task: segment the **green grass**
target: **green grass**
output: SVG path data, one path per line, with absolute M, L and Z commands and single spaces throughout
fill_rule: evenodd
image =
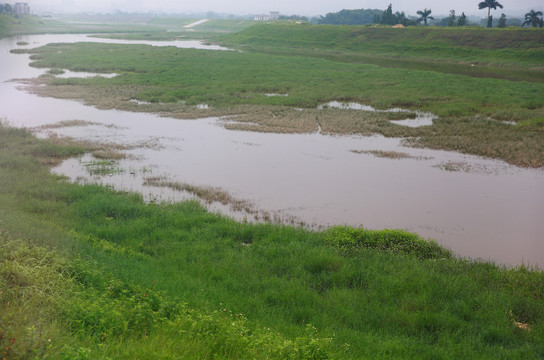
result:
M 518 127 L 531 130 L 536 131 L 544 132 L 544 118 L 540 118 L 538 119 L 525 120 L 517 124 Z
M 400 106 L 432 112 L 440 116 L 472 116 L 477 114 L 507 120 L 521 120 L 526 117 L 539 117 L 543 110 L 544 87 L 540 84 L 522 83 L 492 79 L 480 79 L 429 72 L 384 68 L 372 65 L 348 64 L 312 58 L 262 55 L 223 51 L 211 51 L 143 46 L 80 43 L 75 45 L 55 44 L 32 50 L 33 66 L 66 68 L 75 71 L 108 72 L 122 73 L 122 76 L 111 79 L 56 79 L 51 81 L 51 85 L 78 84 L 101 86 L 119 85 L 152 86 L 157 89 L 140 94 L 139 100 L 155 102 L 171 102 L 184 101 L 188 104 L 206 103 L 225 106 L 239 104 L 279 105 L 309 107 L 331 100 L 345 100 L 358 101 L 381 108 Z M 289 97 L 267 97 L 263 95 L 269 92 L 289 93 Z
M 244 224 L 210 213 L 194 202 L 171 204 L 145 204 L 139 195 L 115 192 L 98 186 L 70 184 L 48 173 L 47 159 L 73 153 L 75 149 L 52 146 L 22 130 L 0 127 L 0 245 L 0 286 L 2 307 L 11 310 L 0 314 L 1 347 L 9 346 L 13 358 L 37 357 L 92 358 L 140 357 L 207 358 L 418 358 L 538 359 L 544 355 L 544 273 L 523 267 L 508 269 L 491 264 L 452 257 L 449 252 L 412 234 L 394 230 L 374 231 L 341 227 L 322 232 L 269 224 Z M 531 331 L 521 330 L 515 322 L 528 325 Z
M 526 29 L 444 28 L 416 27 L 397 29 L 382 27 L 377 28 L 366 26 L 296 25 L 285 23 L 273 23 L 256 25 L 237 33 L 225 36 L 222 40 L 227 44 L 238 45 L 253 51 L 283 51 L 304 50 L 307 56 L 314 52 L 316 56 L 333 56 L 337 52 L 355 62 L 358 55 L 384 56 L 397 58 L 402 56 L 402 61 L 411 59 L 452 62 L 467 64 L 485 64 L 504 67 L 534 68 L 541 71 L 544 58 L 542 30 Z
M 145 289 L 129 285 L 114 278 L 93 262 L 58 254 L 47 248 L 29 245 L 21 241 L 7 240 L 0 234 L 0 286 L 3 296 L 0 301 L 3 311 L 0 317 L 0 343 L 2 347 L 2 357 L 11 359 L 44 358 L 86 359 L 91 358 L 132 358 L 151 359 L 164 356 L 184 359 L 233 358 L 248 359 L 257 357 L 266 358 L 323 358 L 330 339 L 317 338 L 315 330 L 307 328 L 306 335 L 293 339 L 286 339 L 264 327 L 256 327 L 243 316 L 222 310 L 207 313 L 193 309 L 183 303 L 170 300 L 160 293 L 150 288 Z
M 411 254 L 424 259 L 435 259 L 452 258 L 452 253 L 438 245 L 436 242 L 424 240 L 415 234 L 400 230 L 390 230 L 374 231 L 361 228 L 357 229 L 347 226 L 336 226 L 328 229 L 325 233 L 325 241 L 330 244 L 345 252 L 349 252 L 354 251 L 360 248 L 374 248 Z

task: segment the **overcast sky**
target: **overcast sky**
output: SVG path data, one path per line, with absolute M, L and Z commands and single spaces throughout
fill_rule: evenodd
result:
M 393 6 L 393 11 L 404 11 L 409 15 L 415 15 L 416 11 L 429 7 L 435 15 L 448 14 L 452 8 L 458 13 L 474 14 L 486 17 L 486 11 L 478 9 L 479 0 L 459 0 L 451 2 L 446 1 L 416 0 L 265 0 L 200 0 L 196 1 L 178 0 L 26 0 L 34 11 L 44 10 L 60 12 L 72 12 L 85 11 L 108 12 L 119 10 L 130 12 L 185 12 L 208 11 L 221 12 L 233 14 L 252 14 L 265 13 L 269 11 L 278 11 L 282 14 L 289 15 L 293 14 L 304 15 L 324 15 L 329 12 L 334 12 L 344 9 L 385 9 L 391 2 Z M 508 14 L 519 14 L 527 12 L 531 9 L 544 10 L 544 2 L 540 0 L 499 0 L 504 7 L 503 11 L 498 8 L 497 13 L 504 12 Z M 1 2 L 9 2 L 5 0 Z

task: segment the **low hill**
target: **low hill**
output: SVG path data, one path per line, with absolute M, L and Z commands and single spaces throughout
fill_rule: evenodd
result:
M 24 33 L 31 33 L 41 31 L 46 31 L 47 28 L 51 26 L 55 26 L 61 23 L 48 19 L 44 19 L 32 16 L 27 16 L 15 17 L 7 15 L 0 15 L 0 38 L 8 36 L 21 34 Z

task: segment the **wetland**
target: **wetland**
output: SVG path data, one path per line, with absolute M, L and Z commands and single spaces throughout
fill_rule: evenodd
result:
M 497 34 L 479 29 L 411 29 L 395 35 L 388 29 L 252 23 L 225 20 L 155 19 L 147 25 L 133 24 L 134 32 L 109 35 L 117 40 L 111 44 L 85 35 L 28 35 L 0 39 L 0 219 L 0 347 L 5 358 L 74 358 L 391 359 L 482 358 L 541 359 L 544 354 L 544 284 L 542 240 L 544 161 L 542 81 L 532 75 L 539 73 L 539 33 L 507 29 Z M 73 25 L 21 17 L 16 27 L 70 29 Z M 187 34 L 219 45 L 180 43 Z M 440 42 L 425 49 L 417 39 Z M 478 64 L 467 68 L 462 53 Z M 413 47 L 392 46 L 410 40 Z M 101 26 L 84 24 L 77 31 Z M 407 67 L 395 55 L 407 58 Z
M 2 95 L 7 101 L 0 114 L 14 125 L 34 128 L 38 134 L 82 141 L 104 148 L 123 149 L 123 158 L 114 159 L 117 170 L 89 173 L 90 157 L 67 160 L 53 171 L 69 176 L 73 181 L 96 182 L 131 191 L 138 191 L 157 201 L 177 201 L 194 197 L 195 192 L 179 191 L 181 183 L 228 193 L 232 203 L 252 204 L 232 207 L 225 201 L 207 201 L 213 210 L 225 212 L 239 219 L 284 221 L 315 228 L 344 224 L 374 228 L 402 228 L 436 240 L 460 255 L 514 265 L 523 263 L 541 266 L 544 260 L 541 246 L 544 195 L 540 189 L 544 179 L 542 168 L 542 133 L 519 130 L 514 126 L 475 116 L 454 121 L 433 104 L 422 109 L 438 109 L 438 115 L 418 109 L 386 108 L 382 110 L 355 102 L 319 102 L 335 95 L 336 90 L 326 89 L 334 95 L 308 98 L 296 84 L 268 86 L 266 91 L 290 90 L 271 93 L 256 89 L 245 91 L 245 101 L 235 96 L 240 104 L 226 105 L 208 92 L 176 102 L 162 96 L 164 85 L 141 85 L 138 77 L 156 74 L 145 61 L 138 63 L 142 70 L 125 61 L 120 68 L 108 60 L 109 53 L 119 53 L 123 60 L 133 52 L 151 56 L 155 51 L 181 55 L 185 64 L 195 57 L 194 67 L 216 54 L 239 57 L 240 53 L 215 51 L 226 49 L 191 41 L 134 43 L 124 40 L 107 40 L 81 35 L 36 35 L 3 40 L 3 63 L 18 65 L 4 68 Z M 106 78 L 83 73 L 84 78 L 43 75 L 49 67 L 67 69 L 68 75 L 82 71 L 116 75 Z M 195 68 L 175 69 L 182 77 L 183 87 L 197 88 L 204 85 L 191 76 Z M 542 86 L 530 84 L 529 89 L 517 95 L 528 100 Z M 452 139 L 456 150 L 503 158 L 498 160 L 450 151 Z M 517 150 L 502 154 L 506 136 Z M 253 67 L 236 76 L 261 76 Z M 356 72 L 381 71 L 373 65 Z M 236 88 L 241 84 L 230 79 L 228 87 Z M 288 76 L 277 71 L 277 82 Z M 484 144 L 477 141 L 480 136 L 491 139 Z M 91 54 L 100 53 L 101 62 L 92 58 Z M 347 98 L 349 93 L 336 93 L 338 98 Z M 453 136 L 464 128 L 464 138 Z M 209 76 L 213 84 L 215 72 L 212 68 Z M 461 147 L 464 141 L 471 144 L 469 149 Z M 534 167 L 528 168 L 511 165 L 506 162 Z M 508 119 L 522 120 L 517 114 Z M 197 46 L 204 50 L 181 48 Z M 378 156 L 385 153 L 405 155 Z M 208 70 L 199 70 L 204 78 Z M 152 65 L 160 69 L 160 61 Z M 121 85 L 128 81 L 136 85 Z

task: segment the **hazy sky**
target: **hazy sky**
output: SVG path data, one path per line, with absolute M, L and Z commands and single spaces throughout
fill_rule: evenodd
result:
M 486 15 L 484 10 L 478 10 L 479 0 L 458 0 L 453 2 L 424 0 L 273 0 L 232 0 L 228 1 L 220 0 L 200 0 L 196 1 L 178 0 L 27 0 L 33 10 L 45 10 L 61 12 L 86 11 L 108 12 L 116 9 L 131 12 L 146 11 L 167 12 L 209 11 L 237 14 L 248 14 L 265 13 L 269 11 L 278 11 L 282 14 L 289 15 L 293 14 L 306 15 L 323 15 L 329 12 L 334 12 L 344 9 L 385 9 L 389 3 L 393 3 L 393 11 L 404 11 L 409 15 L 415 15 L 416 11 L 425 8 L 430 8 L 435 15 L 448 14 L 452 8 L 459 14 L 463 11 L 468 14 Z M 518 13 L 524 13 L 531 9 L 544 10 L 543 0 L 499 0 L 504 7 L 504 11 L 499 9 L 495 12 Z

